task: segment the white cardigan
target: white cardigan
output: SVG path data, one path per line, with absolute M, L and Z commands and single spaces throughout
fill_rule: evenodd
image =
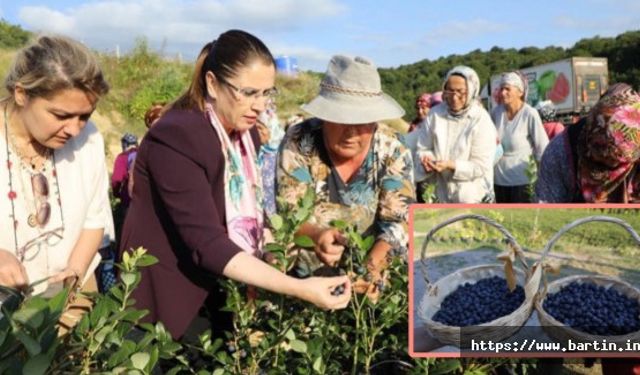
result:
M 105 161 L 104 144 L 102 137 L 93 123 L 88 122 L 79 135 L 69 140 L 64 147 L 55 151 L 55 165 L 58 176 L 61 206 L 56 202 L 58 189 L 55 185 L 56 179 L 48 177 L 51 211 L 50 220 L 43 229 L 33 228 L 27 225 L 27 218 L 31 211 L 31 206 L 20 196 L 32 186 L 23 186 L 19 178 L 19 162 L 16 156 L 12 155 L 12 180 L 14 188 L 20 199 L 15 200 L 17 227 L 14 233 L 11 203 L 7 197 L 9 193 L 9 171 L 5 166 L 7 154 L 4 131 L 0 131 L 0 158 L 3 166 L 0 171 L 0 249 L 16 252 L 14 234 L 18 236 L 18 246 L 22 247 L 29 240 L 35 238 L 42 232 L 46 232 L 62 225 L 60 206 L 64 216 L 64 229 L 63 238 L 52 246 L 44 246 L 39 252 L 35 246 L 28 253 L 23 264 L 26 270 L 30 283 L 34 282 L 61 271 L 65 268 L 72 251 L 83 229 L 96 229 L 109 227 L 112 221 L 108 193 L 108 174 Z M 85 281 L 93 273 L 101 258 L 97 253 L 85 274 Z M 43 292 L 48 286 L 40 283 L 35 290 L 36 294 Z
M 495 185 L 506 186 L 528 185 L 530 182 L 526 172 L 531 154 L 535 156 L 536 162 L 540 162 L 544 150 L 549 142 L 548 138 L 537 110 L 525 103 L 515 116 L 512 121 L 508 120 L 505 107 L 501 104 L 492 113 L 492 119 L 496 125 L 498 134 L 505 152 L 495 167 Z
M 424 122 L 419 125 L 419 132 L 416 150 L 415 170 L 416 181 L 421 181 L 431 177 L 436 179 L 436 195 L 439 202 L 446 203 L 479 203 L 487 196 L 493 196 L 493 162 L 496 150 L 497 140 L 496 129 L 487 111 L 478 103 L 474 103 L 465 115 L 457 118 L 449 114 L 446 104 L 441 104 L 432 108 Z M 456 165 L 455 171 L 445 171 L 441 173 L 426 173 L 420 160 L 422 156 L 428 156 L 436 160 L 454 160 Z

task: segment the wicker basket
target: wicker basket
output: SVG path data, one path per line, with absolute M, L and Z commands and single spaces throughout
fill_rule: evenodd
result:
M 543 329 L 549 337 L 559 341 L 564 342 L 570 339 L 575 342 L 581 341 L 586 342 L 599 341 L 614 342 L 620 345 L 625 345 L 627 341 L 636 342 L 640 340 L 640 331 L 638 331 L 623 335 L 604 336 L 591 334 L 574 329 L 557 320 L 544 310 L 544 302 L 548 294 L 552 294 L 559 291 L 563 287 L 573 282 L 583 283 L 588 282 L 607 288 L 611 288 L 630 298 L 640 301 L 640 290 L 616 277 L 597 275 L 576 275 L 555 280 L 544 287 L 535 302 L 535 306 Z M 640 237 L 631 226 L 621 219 L 605 216 L 591 216 L 574 221 L 558 231 L 545 246 L 540 262 L 544 260 L 551 248 L 562 235 L 571 229 L 582 224 L 596 221 L 614 223 L 623 227 L 634 239 L 640 247 Z
M 448 219 L 432 228 L 424 240 L 421 253 L 421 268 L 427 287 L 419 309 L 419 314 L 430 334 L 442 343 L 456 346 L 461 348 L 470 346 L 470 338 L 496 341 L 500 341 L 513 335 L 528 319 L 533 308 L 534 298 L 538 290 L 542 272 L 537 267 L 532 273 L 524 257 L 522 250 L 515 239 L 504 227 L 492 220 L 481 215 L 465 214 Z M 430 283 L 427 276 L 426 263 L 426 250 L 429 242 L 437 231 L 450 224 L 467 219 L 474 219 L 495 227 L 504 235 L 507 242 L 515 250 L 517 259 L 525 270 L 514 268 L 517 284 L 523 287 L 525 292 L 525 299 L 521 306 L 511 313 L 486 323 L 462 328 L 443 324 L 432 319 L 436 312 L 440 309 L 442 301 L 451 293 L 464 283 L 474 283 L 485 278 L 495 276 L 504 276 L 504 264 L 493 264 L 473 266 L 462 269 L 443 277 L 434 283 Z

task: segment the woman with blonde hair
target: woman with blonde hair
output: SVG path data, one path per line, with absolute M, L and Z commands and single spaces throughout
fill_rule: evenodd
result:
M 4 159 L 0 168 L 0 279 L 0 285 L 25 290 L 29 284 L 48 278 L 48 283 L 53 285 L 65 279 L 87 279 L 99 262 L 97 251 L 102 239 L 105 224 L 110 222 L 107 175 L 103 140 L 95 125 L 88 121 L 100 97 L 108 93 L 109 87 L 95 58 L 88 49 L 76 41 L 60 36 L 41 36 L 31 44 L 19 51 L 4 83 L 9 95 L 0 102 L 1 121 L 0 130 L 0 157 Z M 35 287 L 34 293 L 43 292 L 47 287 L 46 283 Z

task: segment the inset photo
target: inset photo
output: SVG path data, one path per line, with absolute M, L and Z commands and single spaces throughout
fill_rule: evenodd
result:
M 410 354 L 416 357 L 638 357 L 640 350 L 640 208 L 623 208 L 619 206 L 553 205 L 518 206 L 508 205 L 476 206 L 450 205 L 413 205 L 410 220 L 409 342 Z

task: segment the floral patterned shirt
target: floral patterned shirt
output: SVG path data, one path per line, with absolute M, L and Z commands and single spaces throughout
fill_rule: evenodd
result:
M 278 154 L 277 177 L 277 201 L 280 209 L 294 206 L 303 196 L 307 188 L 311 187 L 315 190 L 316 200 L 315 209 L 310 220 L 312 224 L 328 227 L 331 220 L 341 220 L 355 224 L 358 231 L 365 236 L 374 235 L 377 240 L 384 240 L 392 246 L 391 254 L 404 256 L 407 252 L 408 240 L 408 219 L 409 205 L 415 201 L 415 193 L 411 152 L 400 139 L 399 135 L 387 126 L 379 123 L 372 139 L 372 144 L 364 161 L 360 168 L 348 182 L 343 182 L 331 162 L 324 144 L 322 132 L 322 120 L 310 119 L 291 128 L 284 139 Z

